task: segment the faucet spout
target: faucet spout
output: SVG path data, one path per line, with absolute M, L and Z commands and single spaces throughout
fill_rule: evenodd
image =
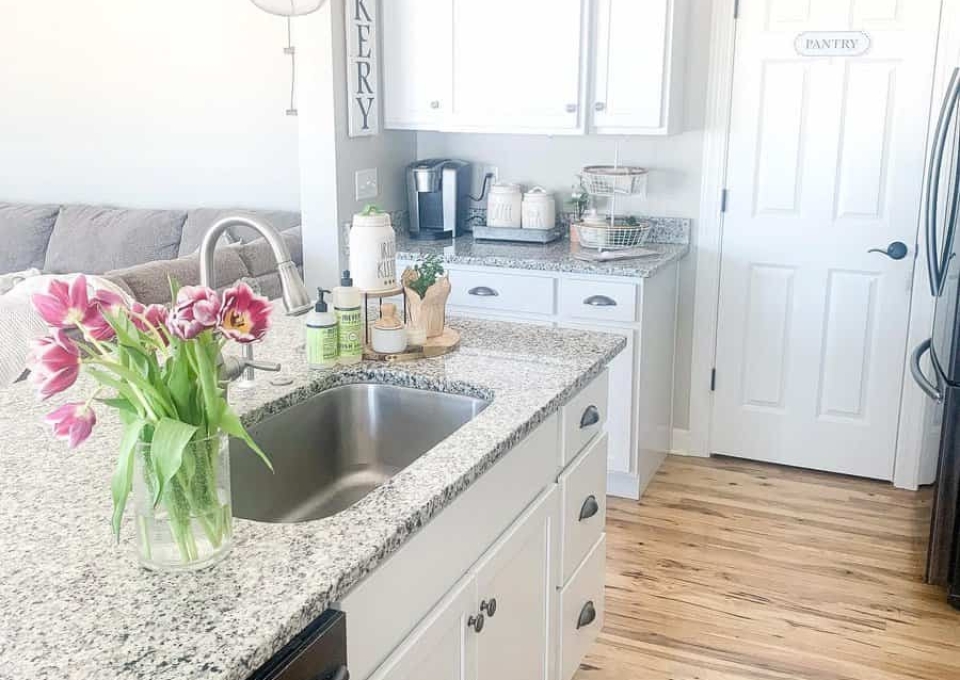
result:
M 213 224 L 204 235 L 199 251 L 201 285 L 213 288 L 216 284 L 215 259 L 215 251 L 221 235 L 230 227 L 243 226 L 249 227 L 261 234 L 271 249 L 277 268 L 282 291 L 282 300 L 288 316 L 297 316 L 305 313 L 311 309 L 312 301 L 287 247 L 278 231 L 262 219 L 249 215 L 238 215 L 226 216 Z

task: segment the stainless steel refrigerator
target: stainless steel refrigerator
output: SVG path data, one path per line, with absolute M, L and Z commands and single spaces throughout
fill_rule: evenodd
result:
M 960 256 L 960 240 L 956 233 L 960 224 L 960 68 L 954 70 L 939 116 L 928 158 L 923 220 L 926 236 L 930 292 L 935 297 L 935 313 L 931 337 L 914 350 L 911 362 L 912 374 L 925 393 L 936 402 L 937 420 L 940 424 L 938 471 L 927 562 L 927 581 L 947 587 L 950 603 L 960 609 Z M 927 353 L 930 361 L 926 369 L 920 364 Z

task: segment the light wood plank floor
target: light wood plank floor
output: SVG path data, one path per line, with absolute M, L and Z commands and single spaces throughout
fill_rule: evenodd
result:
M 960 614 L 946 604 L 941 590 L 922 584 L 931 494 L 899 491 L 885 484 L 730 459 L 669 458 L 639 503 L 611 499 L 608 509 L 607 621 L 599 640 L 577 674 L 577 680 L 960 680 Z

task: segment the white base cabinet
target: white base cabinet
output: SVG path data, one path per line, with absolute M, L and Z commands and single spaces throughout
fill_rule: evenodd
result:
M 605 561 L 605 495 L 607 437 L 600 408 L 609 389 L 605 371 L 520 443 L 356 587 L 337 605 L 347 616 L 348 664 L 353 680 L 569 680 L 602 626 Z
M 452 289 L 448 307 L 451 314 L 495 320 L 623 334 L 627 341 L 626 349 L 610 363 L 608 393 L 604 400 L 605 429 L 609 433 L 607 491 L 610 495 L 638 500 L 670 450 L 672 442 L 674 369 L 677 309 L 678 267 L 673 263 L 651 277 L 642 279 L 530 271 L 448 264 Z M 414 263 L 398 260 L 399 271 Z

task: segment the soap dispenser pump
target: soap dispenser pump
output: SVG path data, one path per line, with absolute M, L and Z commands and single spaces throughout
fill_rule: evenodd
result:
M 310 311 L 306 319 L 306 349 L 308 365 L 312 368 L 323 369 L 333 368 L 337 363 L 339 353 L 338 346 L 338 327 L 336 315 L 328 310 L 328 304 L 324 299 L 324 295 L 332 292 L 319 287 L 318 291 L 319 297 L 314 309 Z

